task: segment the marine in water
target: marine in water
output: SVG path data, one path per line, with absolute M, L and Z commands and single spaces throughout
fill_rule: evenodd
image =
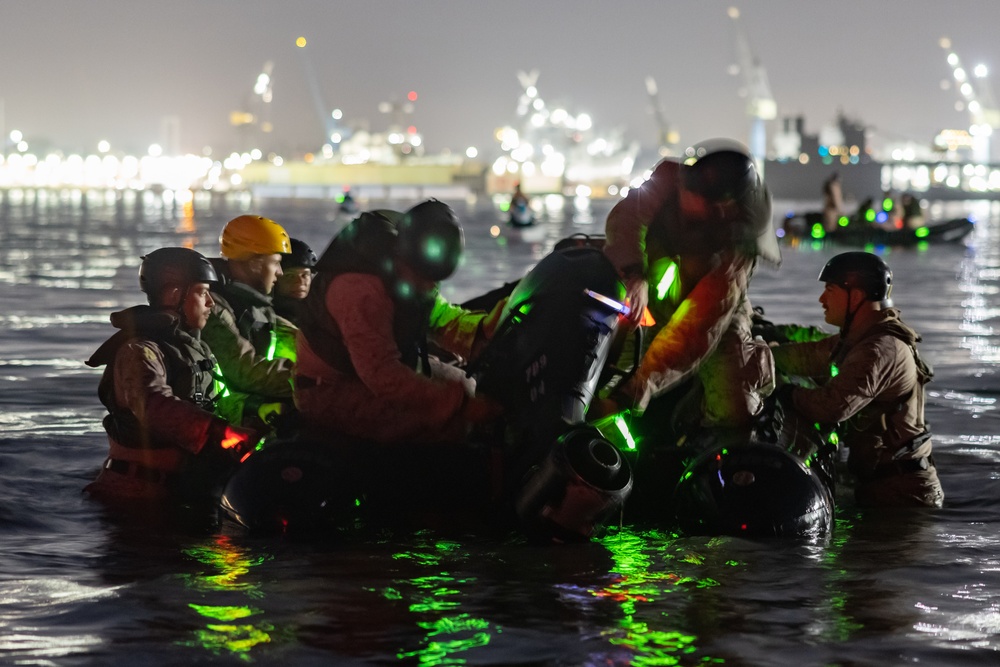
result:
M 892 272 L 883 259 L 871 253 L 858 251 L 839 254 L 825 265 L 818 278 L 826 285 L 819 299 L 827 322 L 840 328 L 839 334 L 819 341 L 783 344 L 772 349 L 778 371 L 793 376 L 824 379 L 815 387 L 784 385 L 778 392 L 808 419 L 827 424 L 839 424 L 841 442 L 849 449 L 848 466 L 856 478 L 855 495 L 859 506 L 942 506 L 944 496 L 932 454 L 931 433 L 924 414 L 925 388 L 933 374 L 916 349 L 921 336 L 902 320 L 891 299 Z
M 212 412 L 218 395 L 217 364 L 209 346 L 199 337 L 214 303 L 209 288 L 218 278 L 208 259 L 188 248 L 161 248 L 143 257 L 139 277 L 141 290 L 147 294 L 148 305 L 135 306 L 111 315 L 111 323 L 120 330 L 101 346 L 86 363 L 93 367 L 106 366 L 97 393 L 109 412 L 103 422 L 109 441 L 109 453 L 98 476 L 85 490 L 99 499 L 121 502 L 137 500 L 161 501 L 170 498 L 194 498 L 208 496 L 231 460 L 236 461 L 248 455 L 259 438 L 254 431 L 230 425 Z

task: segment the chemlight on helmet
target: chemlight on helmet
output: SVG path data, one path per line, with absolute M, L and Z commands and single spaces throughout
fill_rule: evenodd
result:
M 408 210 L 399 222 L 397 228 L 397 254 L 419 274 L 434 281 L 444 280 L 456 270 L 464 248 L 464 235 L 453 210 L 444 203 L 433 199 L 421 203 Z

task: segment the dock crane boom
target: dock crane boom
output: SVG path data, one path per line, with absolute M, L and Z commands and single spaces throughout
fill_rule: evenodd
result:
M 951 40 L 945 37 L 940 40 L 940 45 L 947 53 L 947 60 L 962 97 L 962 104 L 969 111 L 971 119 L 970 135 L 972 135 L 973 155 L 975 160 L 982 164 L 990 163 L 990 146 L 994 129 L 1000 127 L 1000 111 L 997 107 L 990 87 L 986 79 L 986 66 L 978 65 L 973 72 L 973 79 L 977 82 L 974 86 L 967 71 L 962 65 L 960 58 L 952 49 Z
M 777 106 L 771 91 L 766 71 L 760 60 L 754 53 L 740 19 L 739 9 L 731 6 L 727 12 L 734 25 L 738 63 L 737 68 L 743 79 L 743 88 L 740 95 L 747 98 L 746 112 L 752 121 L 748 145 L 759 166 L 763 165 L 767 152 L 767 143 L 766 122 L 774 119 L 777 115 Z
M 658 92 L 658 88 L 655 79 L 651 76 L 647 76 L 644 81 L 651 105 L 650 109 L 656 123 L 658 132 L 658 149 L 662 156 L 674 154 L 678 138 L 677 134 L 672 128 L 667 120 Z

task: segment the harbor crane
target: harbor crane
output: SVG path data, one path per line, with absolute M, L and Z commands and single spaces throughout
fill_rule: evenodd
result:
M 727 12 L 734 26 L 737 54 L 737 63 L 731 72 L 742 76 L 743 86 L 740 91 L 740 96 L 747 99 L 746 113 L 752 119 L 748 147 L 761 168 L 767 155 L 767 122 L 777 117 L 777 106 L 771 91 L 766 71 L 760 60 L 753 51 L 746 33 L 740 20 L 740 10 L 735 7 L 730 7 Z
M 645 79 L 645 85 L 650 101 L 650 110 L 656 123 L 658 131 L 658 148 L 660 155 L 664 157 L 674 154 L 679 137 L 677 132 L 671 127 L 668 121 L 658 94 L 658 89 L 655 79 L 648 75 Z
M 253 94 L 248 96 L 241 109 L 230 113 L 230 124 L 239 129 L 244 141 L 250 140 L 254 143 L 262 141 L 264 137 L 272 132 L 271 117 L 270 113 L 273 96 L 272 81 L 273 61 L 266 61 L 258 75 L 253 88 Z
M 338 122 L 342 116 L 339 109 L 330 110 L 321 91 L 317 74 L 311 58 L 307 50 L 307 40 L 303 37 L 298 37 L 295 41 L 301 61 L 307 84 L 309 88 L 315 111 L 323 131 L 324 141 L 335 147 L 342 141 L 350 136 L 350 131 Z
M 987 165 L 990 161 L 992 134 L 994 129 L 1000 127 L 1000 114 L 987 79 L 987 69 L 985 65 L 978 65 L 974 68 L 972 78 L 963 66 L 959 57 L 952 49 L 951 39 L 944 37 L 940 41 L 940 45 L 947 53 L 947 61 L 952 70 L 952 74 L 962 98 L 956 105 L 959 110 L 966 109 L 970 113 L 971 123 L 969 130 L 972 140 L 973 157 L 976 162 Z

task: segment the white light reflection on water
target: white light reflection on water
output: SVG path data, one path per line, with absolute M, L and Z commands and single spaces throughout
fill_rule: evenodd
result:
M 60 632 L 52 622 L 51 617 L 69 613 L 77 609 L 80 605 L 118 595 L 115 587 L 92 588 L 71 581 L 49 578 L 42 579 L 20 579 L 0 582 L 0 652 L 20 656 L 17 664 L 57 664 L 40 660 L 44 658 L 51 659 L 88 653 L 105 642 L 100 636 L 87 633 Z M 39 624 L 33 619 L 43 615 L 47 620 Z M 39 632 L 38 625 L 47 628 L 47 633 Z

